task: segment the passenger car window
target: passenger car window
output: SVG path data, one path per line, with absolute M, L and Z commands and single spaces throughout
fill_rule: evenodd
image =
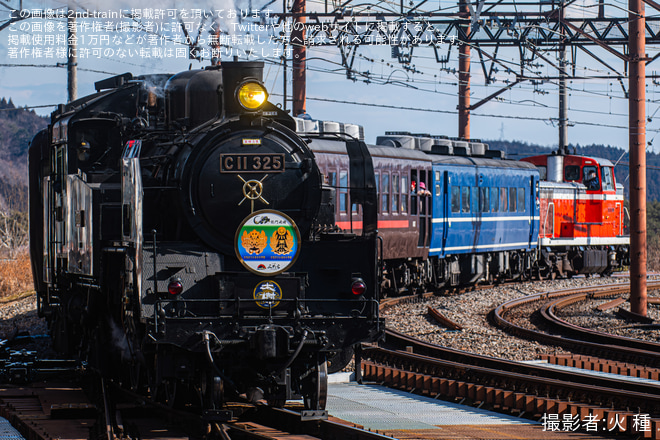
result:
M 484 187 L 480 188 L 480 212 L 489 212 L 490 210 L 490 204 L 489 195 L 490 193 L 489 188 L 485 188 Z
M 340 170 L 339 175 L 339 200 L 340 212 L 346 213 L 348 208 L 348 196 L 347 192 L 348 186 L 348 171 L 344 170 Z
M 499 209 L 499 188 L 495 187 L 492 187 L 490 193 L 491 191 L 491 199 L 492 201 L 491 212 L 497 212 Z
M 451 191 L 451 212 L 456 213 L 460 212 L 460 187 L 454 186 Z
M 390 189 L 389 184 L 389 174 L 383 172 L 382 177 L 382 185 L 381 189 L 382 193 L 381 198 L 381 211 L 385 213 L 389 212 L 389 193 Z
M 333 171 L 328 173 L 328 185 L 332 187 L 336 187 L 337 183 L 337 173 Z
M 509 212 L 515 212 L 516 210 L 516 188 L 510 188 L 509 191 Z
M 469 213 L 470 211 L 470 187 L 464 186 L 466 187 L 461 187 L 462 199 L 461 198 L 462 206 L 462 212 L 465 213 Z
M 408 193 L 409 189 L 407 176 L 402 174 L 401 179 L 401 185 L 400 189 L 401 195 L 401 212 L 403 213 L 407 213 L 408 209 Z
M 517 191 L 517 211 L 520 212 L 525 212 L 525 189 L 523 188 L 518 188 Z
M 500 212 L 507 212 L 508 210 L 508 188 L 500 188 L 500 202 L 499 204 Z
M 399 200 L 399 176 L 394 174 L 392 176 L 392 213 L 396 213 L 398 212 Z

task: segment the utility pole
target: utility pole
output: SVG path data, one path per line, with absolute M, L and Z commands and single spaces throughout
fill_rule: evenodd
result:
M 77 43 L 75 9 L 72 10 L 69 5 L 67 23 L 68 27 L 67 46 L 68 51 L 67 70 L 67 78 L 68 102 L 76 101 L 77 97 Z
M 646 41 L 645 30 L 645 10 L 642 0 L 629 0 L 629 94 L 629 143 L 630 163 L 629 167 L 630 183 L 631 226 L 630 234 L 631 252 L 630 281 L 631 285 L 630 302 L 631 312 L 644 316 L 647 316 L 647 292 L 646 205 L 646 162 L 645 151 L 646 147 L 645 84 L 645 63 L 646 59 L 645 48 Z
M 293 100 L 292 107 L 292 116 L 297 116 L 306 112 L 306 61 L 305 32 L 304 27 L 306 20 L 306 0 L 295 0 L 292 7 L 293 21 L 293 29 L 291 33 L 292 55 L 293 55 L 292 66 L 292 96 Z

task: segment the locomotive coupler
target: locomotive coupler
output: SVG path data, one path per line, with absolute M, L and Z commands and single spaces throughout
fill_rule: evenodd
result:
M 289 340 L 290 336 L 288 331 L 284 327 L 270 324 L 260 326 L 252 336 L 250 340 L 250 344 L 253 351 L 258 359 L 262 360 L 286 357 L 289 351 Z

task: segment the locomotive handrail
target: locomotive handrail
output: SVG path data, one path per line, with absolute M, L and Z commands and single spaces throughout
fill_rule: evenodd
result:
M 549 202 L 546 209 L 546 217 L 544 223 L 544 231 L 547 231 L 547 224 L 549 216 L 550 208 L 552 208 L 552 228 L 550 236 L 554 238 L 555 225 L 554 206 L 554 202 Z

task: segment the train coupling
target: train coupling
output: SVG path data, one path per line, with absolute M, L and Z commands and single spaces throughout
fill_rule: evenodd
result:
M 260 326 L 255 331 L 250 340 L 250 344 L 257 358 L 261 360 L 280 358 L 288 356 L 289 352 L 289 341 L 291 337 L 290 333 L 285 327 L 269 324 Z

